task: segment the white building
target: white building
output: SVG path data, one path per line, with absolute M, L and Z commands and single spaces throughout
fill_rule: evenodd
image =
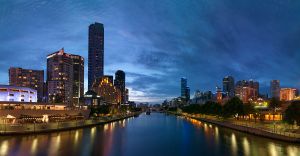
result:
M 24 102 L 37 102 L 37 91 L 33 89 L 25 87 L 21 87 L 6 85 L 0 85 L 0 101 L 7 101 Z

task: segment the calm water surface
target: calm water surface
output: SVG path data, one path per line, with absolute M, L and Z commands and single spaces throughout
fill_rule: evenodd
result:
M 283 155 L 300 156 L 300 145 L 291 144 L 258 137 L 208 124 L 194 120 L 190 120 L 174 116 L 156 113 L 153 113 L 149 116 L 142 114 L 137 118 L 132 118 L 104 125 L 76 130 L 45 134 L 25 136 L 5 137 L 0 137 L 0 155 L 61 155 L 65 156 L 78 155 L 128 156 L 166 156 L 170 155 L 174 156 L 213 155 L 231 156 L 240 155 L 269 156 L 268 155 L 280 156 Z

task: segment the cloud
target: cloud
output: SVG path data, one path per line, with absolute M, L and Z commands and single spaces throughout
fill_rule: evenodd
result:
M 113 75 L 116 70 L 121 69 L 127 73 L 127 87 L 131 89 L 132 99 L 139 101 L 161 102 L 166 98 L 180 96 L 180 77 L 187 77 L 192 92 L 197 89 L 214 91 L 216 85 L 221 86 L 221 79 L 227 75 L 233 75 L 236 80 L 243 79 L 255 79 L 261 82 L 262 92 L 267 92 L 270 79 L 280 79 L 283 86 L 299 87 L 300 63 L 300 20 L 300 1 L 289 1 L 283 2 L 275 0 L 253 1 L 190 0 L 164 1 L 155 0 L 151 1 L 141 1 L 137 0 L 119 1 L 115 0 L 105 1 L 65 1 L 61 2 L 53 1 L 36 1 L 26 2 L 17 0 L 8 2 L 1 2 L 0 9 L 0 83 L 7 83 L 7 71 L 10 66 L 18 66 L 26 68 L 46 69 L 46 55 L 63 47 L 68 52 L 84 56 L 87 61 L 87 37 L 88 25 L 96 21 L 104 23 L 105 31 L 105 73 Z M 86 79 L 87 81 L 87 62 L 85 66 Z

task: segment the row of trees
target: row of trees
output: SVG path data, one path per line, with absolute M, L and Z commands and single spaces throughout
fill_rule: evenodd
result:
M 237 115 L 237 117 L 247 115 L 255 112 L 253 105 L 249 104 L 243 104 L 243 103 L 239 98 L 235 97 L 230 100 L 223 106 L 222 107 L 219 103 L 208 101 L 210 102 L 207 102 L 203 105 L 193 104 L 182 108 L 183 112 L 194 114 L 198 114 L 197 113 L 212 115 L 221 116 L 225 118 L 227 118 L 232 117 Z
M 260 113 L 255 109 L 253 104 L 243 104 L 243 102 L 237 97 L 235 97 L 230 100 L 223 106 L 218 103 L 214 102 L 207 102 L 203 105 L 194 104 L 187 106 L 183 107 L 181 111 L 192 114 L 198 114 L 198 113 L 202 114 L 213 115 L 225 118 L 235 117 L 239 118 L 241 116 L 247 116 L 251 114 L 253 114 L 254 118 L 258 118 Z M 292 124 L 296 121 L 299 126 L 300 122 L 300 101 L 295 101 L 291 103 L 291 104 L 286 110 L 284 113 L 284 120 L 289 123 Z M 281 105 L 280 101 L 274 98 L 270 100 L 269 105 L 269 109 L 271 109 L 274 115 L 276 113 L 277 107 L 278 109 Z

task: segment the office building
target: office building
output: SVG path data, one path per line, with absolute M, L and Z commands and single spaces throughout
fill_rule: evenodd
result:
M 9 70 L 9 85 L 23 87 L 27 87 L 33 89 L 37 91 L 37 101 L 40 102 L 44 101 L 44 70 L 36 70 L 19 68 L 11 67 Z
M 280 89 L 280 101 L 290 101 L 295 99 L 297 95 L 297 91 L 298 93 L 297 89 L 293 88 L 284 88 Z
M 125 82 L 125 72 L 121 70 L 119 70 L 115 73 L 115 77 L 114 84 L 117 89 L 119 89 L 119 90 L 121 94 L 121 103 L 124 103 L 122 104 L 126 103 L 126 97 Z
M 73 69 L 73 60 L 70 54 L 65 53 L 63 48 L 60 50 L 51 54 L 47 56 L 47 74 L 48 96 L 48 102 L 51 103 L 64 103 L 70 105 L 68 106 L 73 106 L 73 74 L 74 76 Z
M 89 37 L 88 44 L 88 89 L 90 90 L 96 78 L 101 78 L 99 77 L 103 76 L 104 66 L 104 29 L 103 24 L 99 23 L 94 23 L 89 26 L 89 34 L 88 39 Z
M 251 80 L 247 81 L 248 80 L 241 80 L 236 83 L 235 92 L 235 96 L 239 97 L 244 103 L 248 103 L 251 100 L 256 100 L 259 96 L 259 83 L 255 81 Z
M 270 83 L 270 88 L 271 98 L 275 98 L 280 99 L 280 81 L 278 80 L 272 80 Z
M 74 105 L 79 105 L 79 101 L 80 97 L 83 97 L 84 93 L 84 58 L 82 56 L 70 54 L 71 59 L 72 57 L 73 63 L 73 101 Z
M 231 98 L 235 96 L 235 85 L 234 78 L 231 76 L 227 76 L 223 78 L 223 92 L 227 95 L 225 96 L 229 96 Z
M 190 89 L 187 85 L 187 79 L 185 78 L 181 78 L 181 97 L 184 102 L 186 102 L 190 100 Z

